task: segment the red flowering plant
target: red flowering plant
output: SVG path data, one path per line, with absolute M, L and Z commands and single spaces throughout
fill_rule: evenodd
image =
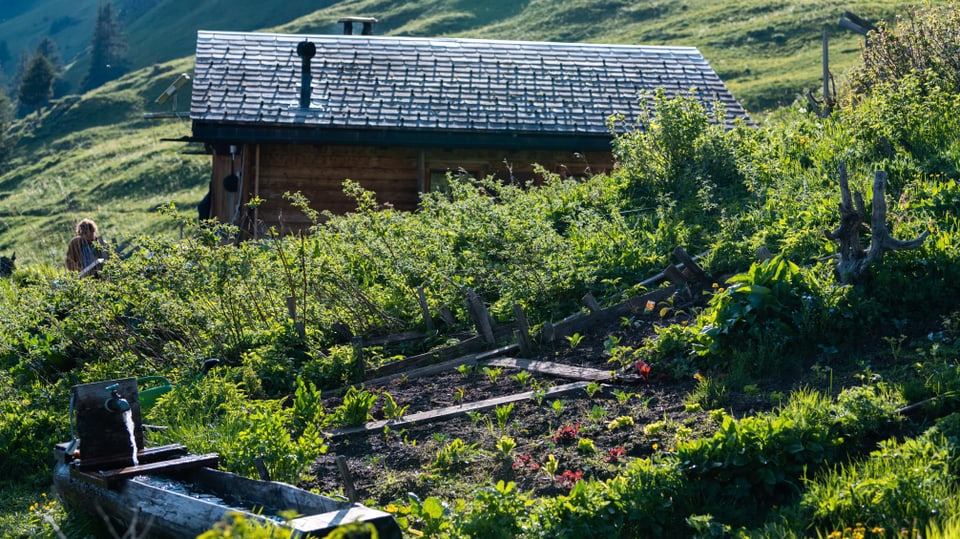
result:
M 533 459 L 530 454 L 522 454 L 512 463 L 512 469 L 517 472 L 529 471 L 533 472 L 537 471 L 540 467 Z
M 635 363 L 635 368 L 636 368 L 641 379 L 645 382 L 649 382 L 651 371 L 651 366 L 641 359 Z
M 579 425 L 562 425 L 553 437 L 554 442 L 561 445 L 569 444 L 574 442 L 577 440 L 579 433 Z
M 612 463 L 617 463 L 620 459 L 626 455 L 626 449 L 623 447 L 613 447 L 608 450 L 608 454 L 604 459 L 605 462 Z
M 581 481 L 583 478 L 583 473 L 580 469 L 576 471 L 566 470 L 556 477 L 559 485 L 568 489 L 573 489 L 577 482 Z

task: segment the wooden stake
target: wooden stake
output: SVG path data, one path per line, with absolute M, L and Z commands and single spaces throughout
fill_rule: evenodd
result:
M 301 339 L 305 337 L 305 329 L 303 321 L 298 320 L 297 313 L 296 299 L 293 295 L 286 296 L 286 303 L 289 317 L 294 321 L 294 325 L 298 335 Z
M 593 295 L 588 293 L 583 296 L 581 300 L 584 305 L 589 309 L 591 313 L 597 313 L 601 311 L 602 307 Z
M 532 344 L 529 332 L 529 327 L 528 322 L 522 308 L 519 304 L 514 304 L 513 308 L 518 327 L 515 331 L 515 336 L 523 356 L 529 356 L 532 351 Z
M 343 455 L 338 455 L 336 458 L 336 464 L 343 480 L 345 493 L 349 501 L 353 503 L 357 503 L 357 496 L 351 473 L 347 464 L 346 459 Z
M 492 326 L 492 321 L 486 307 L 474 291 L 468 289 L 467 304 L 468 310 L 471 314 L 479 334 L 483 336 L 484 340 L 490 344 L 496 343 L 493 333 Z
M 440 308 L 440 314 L 441 318 L 444 322 L 446 324 L 451 327 L 455 325 L 456 320 L 449 308 L 445 306 Z
M 417 287 L 417 294 L 421 309 L 425 325 L 427 331 L 434 331 L 434 323 L 429 310 L 424 290 L 422 286 Z
M 262 456 L 259 456 L 254 459 L 254 464 L 259 476 L 261 480 L 266 481 L 270 481 L 270 475 Z
M 684 273 L 689 272 L 692 274 L 696 281 L 701 282 L 707 280 L 707 276 L 705 272 L 685 250 L 681 247 L 676 247 L 673 252 L 674 256 L 681 262 L 684 267 Z

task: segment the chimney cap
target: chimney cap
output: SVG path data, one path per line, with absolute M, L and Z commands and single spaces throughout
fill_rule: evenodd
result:
M 376 23 L 379 21 L 375 18 L 371 17 L 341 17 L 337 22 L 341 24 L 346 22 L 355 23 Z
M 309 59 L 313 58 L 316 54 L 316 45 L 308 40 L 305 40 L 297 44 L 297 53 L 300 57 L 305 59 Z
M 362 24 L 362 35 L 373 35 L 373 25 L 378 22 L 376 18 L 368 17 L 342 17 L 337 22 L 343 26 L 343 35 L 353 35 L 353 27 L 354 23 Z

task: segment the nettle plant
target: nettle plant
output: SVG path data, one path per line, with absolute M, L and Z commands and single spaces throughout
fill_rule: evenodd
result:
M 748 271 L 729 277 L 726 287 L 716 287 L 707 305 L 690 325 L 673 325 L 657 329 L 657 338 L 644 345 L 644 350 L 660 360 L 665 369 L 681 376 L 691 375 L 695 366 L 690 362 L 691 358 L 699 358 L 698 363 L 708 369 L 729 369 L 734 373 L 751 376 L 777 374 L 793 359 L 782 353 L 785 344 L 794 344 L 795 353 L 801 353 L 806 345 L 829 337 L 830 309 L 836 302 L 832 279 L 815 277 L 818 269 L 803 269 L 779 255 L 753 265 Z

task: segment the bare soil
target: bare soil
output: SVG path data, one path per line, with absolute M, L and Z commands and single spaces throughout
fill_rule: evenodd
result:
M 538 497 L 567 493 L 577 477 L 603 479 L 615 476 L 628 459 L 671 450 L 679 440 L 710 435 L 718 426 L 709 411 L 688 406 L 688 396 L 698 385 L 694 378 L 676 380 L 654 370 L 646 380 L 606 382 L 591 396 L 584 390 L 551 399 L 530 398 L 516 403 L 503 425 L 494 410 L 396 429 L 386 429 L 331 439 L 328 452 L 317 460 L 312 470 L 313 479 L 300 485 L 332 495 L 344 495 L 344 480 L 335 462 L 338 456 L 345 457 L 357 494 L 357 501 L 382 505 L 406 499 L 409 492 L 421 498 L 434 495 L 448 502 L 458 498 L 471 499 L 475 490 L 500 480 L 515 482 L 520 490 Z M 400 406 L 409 406 L 407 414 L 528 391 L 532 385 L 555 386 L 574 381 L 539 374 L 523 385 L 515 376 L 519 371 L 504 368 L 497 378 L 476 370 L 467 374 L 455 370 L 426 378 L 398 379 L 381 386 L 366 385 L 366 390 L 389 393 Z M 653 321 L 625 328 L 615 323 L 589 331 L 575 347 L 566 340 L 539 349 L 534 359 L 605 370 L 619 369 L 620 365 L 610 363 L 603 342 L 611 335 L 618 337 L 622 346 L 636 346 L 654 334 Z M 778 404 L 777 393 L 788 394 L 791 383 L 777 380 L 757 383 L 757 390 L 748 394 L 730 389 L 723 395 L 722 408 L 735 418 L 771 409 Z M 438 453 L 458 438 L 465 443 L 452 464 L 438 467 Z M 507 455 L 497 449 L 497 443 L 504 435 L 514 439 L 517 445 Z M 617 417 L 628 417 L 634 423 L 617 429 L 608 426 Z M 325 410 L 333 410 L 342 403 L 340 396 L 324 399 Z M 372 410 L 373 419 L 383 419 L 382 396 Z M 556 472 L 548 473 L 545 468 L 551 454 L 559 464 Z

